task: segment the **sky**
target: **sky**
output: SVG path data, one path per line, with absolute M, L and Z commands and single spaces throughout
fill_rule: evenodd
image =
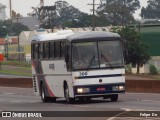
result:
M 12 2 L 12 10 L 17 11 L 15 12 L 19 13 L 24 16 L 27 16 L 27 13 L 29 13 L 33 11 L 31 8 L 32 7 L 37 7 L 39 5 L 40 1 L 41 0 L 11 0 Z M 94 1 L 92 0 L 64 0 L 66 1 L 70 4 L 74 6 L 84 12 L 86 12 L 90 14 L 91 14 L 90 8 L 91 10 L 92 8 L 92 6 L 86 4 L 91 3 Z M 9 11 L 9 0 L 0 0 L 0 4 L 1 3 L 4 5 L 6 5 L 6 14 L 8 18 L 10 16 Z M 58 0 L 44 0 L 44 4 L 45 6 L 49 6 L 54 5 L 54 2 Z M 147 0 L 140 0 L 141 6 L 146 6 L 147 4 Z M 139 9 L 138 11 L 136 11 L 135 15 L 134 15 L 136 19 L 140 19 L 139 15 L 140 11 Z M 95 0 L 97 4 L 100 0 Z

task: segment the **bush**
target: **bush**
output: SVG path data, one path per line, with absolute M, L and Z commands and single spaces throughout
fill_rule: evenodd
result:
M 152 64 L 151 63 L 149 68 L 150 70 L 150 74 L 153 75 L 157 75 L 158 73 L 158 71 L 156 67 L 154 67 L 156 66 Z
M 127 74 L 131 74 L 132 73 L 131 69 L 131 65 L 129 64 L 125 66 L 125 71 Z

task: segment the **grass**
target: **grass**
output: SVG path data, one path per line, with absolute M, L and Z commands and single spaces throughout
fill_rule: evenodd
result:
M 23 76 L 31 77 L 33 75 L 31 73 L 21 72 L 14 70 L 15 71 L 11 70 L 0 70 L 0 74 L 14 75 Z
M 26 62 L 14 61 L 7 61 L 0 63 L 3 65 L 9 65 L 23 67 L 31 67 L 31 64 Z
M 0 70 L 0 74 L 11 75 L 24 76 L 31 77 L 32 75 L 31 69 L 31 65 L 32 64 L 23 62 L 15 61 L 6 61 L 8 62 L 3 62 L 1 66 L 2 69 Z

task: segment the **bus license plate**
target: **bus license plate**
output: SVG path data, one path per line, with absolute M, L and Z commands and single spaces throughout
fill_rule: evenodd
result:
M 103 88 L 97 88 L 97 91 L 105 91 L 107 89 Z

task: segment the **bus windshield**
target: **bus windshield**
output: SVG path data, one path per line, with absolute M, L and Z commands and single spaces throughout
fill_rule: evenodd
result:
M 103 68 L 111 68 L 120 67 L 124 65 L 123 58 L 122 50 L 122 46 L 120 41 L 100 41 L 96 42 L 89 42 L 73 43 L 72 46 L 72 62 L 73 70 L 78 70 L 78 69 L 82 70 L 91 69 L 96 68 L 94 69 Z

